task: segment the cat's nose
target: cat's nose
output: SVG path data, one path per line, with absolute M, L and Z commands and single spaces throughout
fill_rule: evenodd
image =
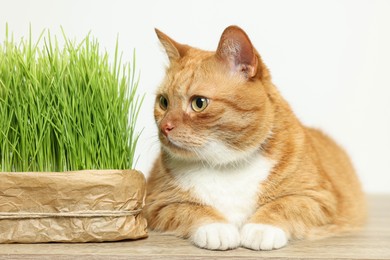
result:
M 162 133 L 166 136 L 168 136 L 169 132 L 173 130 L 174 129 L 174 125 L 173 124 L 168 122 L 169 123 L 164 124 L 161 128 Z

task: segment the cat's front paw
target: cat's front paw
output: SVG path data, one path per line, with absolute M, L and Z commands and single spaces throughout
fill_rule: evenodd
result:
M 282 229 L 272 225 L 260 224 L 249 223 L 244 225 L 241 231 L 241 245 L 244 247 L 255 250 L 267 250 L 278 249 L 286 245 L 288 241 L 287 234 Z
M 190 238 L 193 244 L 201 248 L 213 250 L 224 250 L 233 249 L 239 247 L 240 243 L 240 234 L 236 226 L 231 224 L 219 223 L 214 223 L 205 225 L 199 227 Z

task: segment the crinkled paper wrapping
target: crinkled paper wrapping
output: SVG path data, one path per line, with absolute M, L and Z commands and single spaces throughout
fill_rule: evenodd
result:
M 88 170 L 86 171 L 64 172 L 21 172 L 0 173 L 0 243 L 28 243 L 51 242 L 89 242 L 114 241 L 128 239 L 135 239 L 147 237 L 147 224 L 141 213 L 144 204 L 146 184 L 142 173 L 131 170 Z

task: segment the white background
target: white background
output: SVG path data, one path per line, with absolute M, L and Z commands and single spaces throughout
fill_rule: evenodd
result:
M 147 175 L 159 148 L 153 117 L 154 92 L 162 79 L 167 60 L 154 33 L 154 27 L 159 28 L 177 41 L 208 50 L 215 50 L 221 33 L 227 25 L 236 24 L 244 28 L 271 71 L 274 81 L 301 120 L 308 125 L 321 128 L 345 147 L 350 154 L 366 191 L 371 193 L 390 192 L 390 1 L 340 1 L 312 1 L 292 1 L 198 0 L 194 1 L 166 0 L 147 0 L 131 1 L 109 0 L 105 1 L 93 0 L 0 0 L 0 41 L 4 39 L 6 21 L 16 38 L 27 36 L 30 22 L 36 37 L 44 29 L 50 29 L 51 33 L 60 36 L 60 25 L 64 28 L 68 36 L 80 40 L 89 32 L 98 39 L 102 48 L 113 54 L 117 35 L 125 60 L 130 61 L 135 47 L 137 56 L 137 66 L 141 74 L 139 93 L 146 95 L 138 126 L 144 129 L 138 149 L 139 159 L 137 167 Z

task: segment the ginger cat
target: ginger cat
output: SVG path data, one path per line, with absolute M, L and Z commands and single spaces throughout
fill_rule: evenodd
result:
M 271 81 L 270 73 L 244 31 L 236 26 L 230 26 L 223 32 L 216 52 L 205 51 L 177 43 L 162 32 L 156 30 L 157 35 L 166 51 L 170 61 L 165 78 L 157 92 L 154 116 L 158 127 L 161 144 L 161 153 L 154 165 L 148 181 L 145 213 L 151 229 L 168 232 L 189 239 L 198 247 L 215 250 L 224 250 L 243 247 L 255 250 L 270 250 L 283 247 L 292 239 L 302 239 L 319 238 L 354 229 L 362 225 L 365 218 L 365 200 L 360 184 L 347 155 L 335 142 L 319 131 L 302 125 Z

